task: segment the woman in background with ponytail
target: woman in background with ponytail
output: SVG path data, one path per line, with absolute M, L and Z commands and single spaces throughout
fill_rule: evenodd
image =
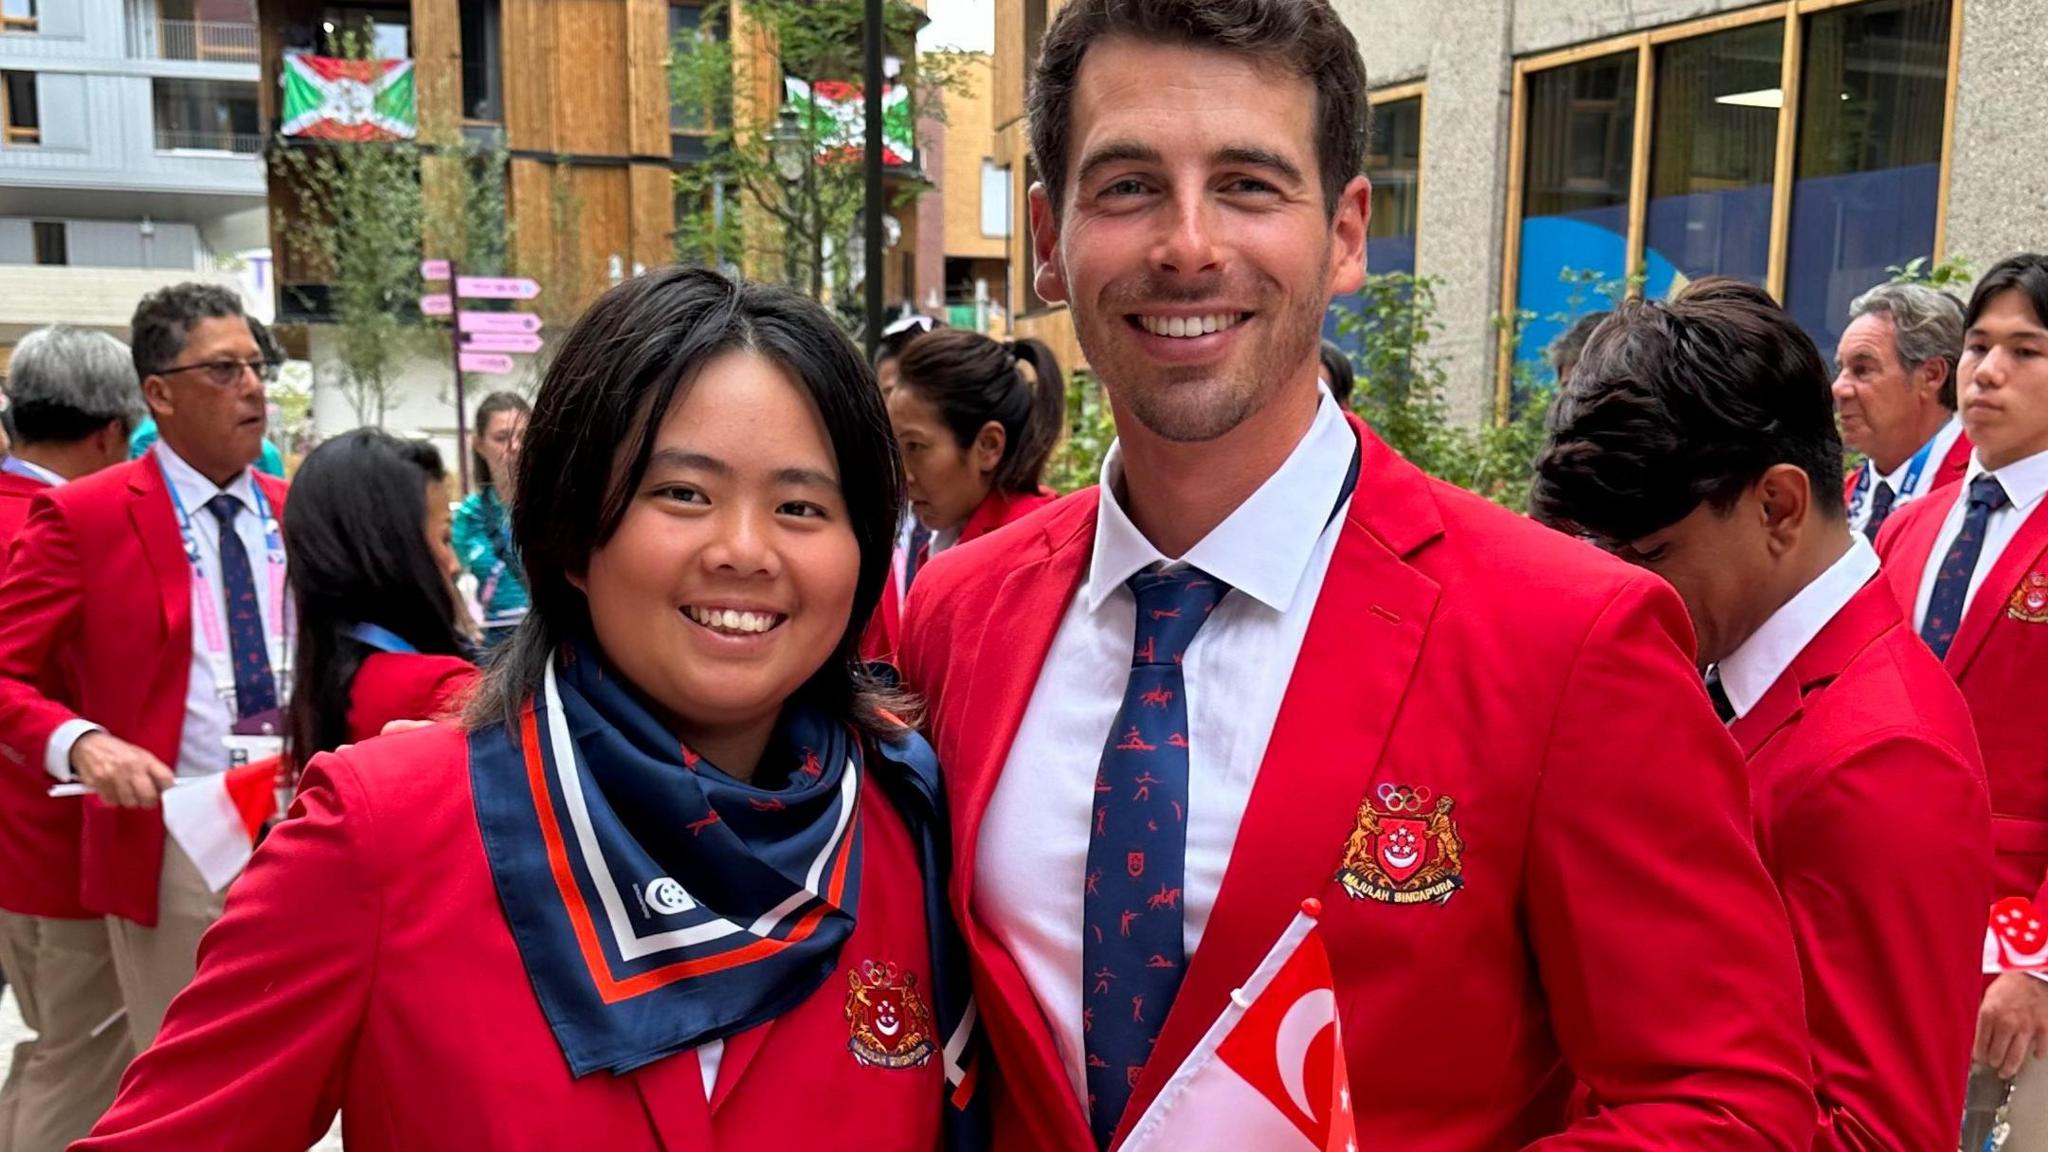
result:
M 981 537 L 1051 502 L 1057 494 L 1041 485 L 1041 476 L 1065 425 L 1065 378 L 1051 349 L 1035 339 L 1001 342 L 965 329 L 941 329 L 913 339 L 899 358 L 898 382 L 888 399 L 889 415 L 903 456 L 911 511 L 921 529 L 892 568 L 888 588 L 863 640 L 863 655 L 872 660 L 891 661 L 898 642 L 902 602 L 923 563 L 948 548 Z

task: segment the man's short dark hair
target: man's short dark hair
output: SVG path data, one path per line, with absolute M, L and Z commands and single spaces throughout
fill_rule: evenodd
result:
M 1363 170 L 1370 126 L 1366 70 L 1353 34 L 1326 0 L 1072 0 L 1059 10 L 1044 38 L 1031 83 L 1028 104 L 1031 150 L 1056 215 L 1060 209 L 1068 170 L 1073 97 L 1084 56 L 1092 45 L 1110 37 L 1217 50 L 1268 62 L 1310 82 L 1315 92 L 1314 133 L 1326 212 L 1334 214 L 1342 189 Z
M 177 365 L 193 327 L 206 319 L 246 316 L 237 292 L 224 286 L 201 282 L 185 282 L 161 289 L 141 299 L 131 321 L 130 344 L 136 375 L 140 379 Z
M 23 444 L 62 444 L 80 441 L 119 419 L 131 429 L 142 415 L 141 395 L 127 347 L 104 331 L 57 325 L 34 330 L 22 339 L 11 358 L 9 418 Z
M 1555 374 L 1560 381 L 1568 378 L 1582 356 L 1586 344 L 1599 326 L 1611 313 L 1601 309 L 1581 316 L 1549 345 L 1548 355 Z
M 1995 297 L 2007 291 L 2018 291 L 2029 303 L 2039 323 L 2048 327 L 2048 253 L 2022 253 L 2003 260 L 1991 268 L 1977 284 L 1967 307 L 1964 326 L 1965 332 L 1977 323 L 1988 306 Z
M 1684 519 L 1703 503 L 1724 512 L 1772 466 L 1789 463 L 1807 473 L 1814 507 L 1826 518 L 1842 518 L 1843 461 L 1827 370 L 1811 338 L 1762 290 L 1742 282 L 1712 277 L 1695 283 L 1669 304 L 1628 300 L 1595 333 L 1551 412 L 1549 439 L 1537 462 L 1530 511 L 1541 521 L 1612 544 L 1638 540 Z

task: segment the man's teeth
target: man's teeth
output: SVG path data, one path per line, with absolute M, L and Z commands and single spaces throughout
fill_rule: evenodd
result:
M 1246 317 L 1244 313 L 1227 313 L 1196 317 L 1139 316 L 1140 324 L 1150 333 L 1159 336 L 1186 338 L 1204 335 L 1234 327 Z
M 747 633 L 763 633 L 775 627 L 780 622 L 781 616 L 773 614 L 690 606 L 684 609 L 685 614 L 694 621 L 706 627 L 721 631 Z

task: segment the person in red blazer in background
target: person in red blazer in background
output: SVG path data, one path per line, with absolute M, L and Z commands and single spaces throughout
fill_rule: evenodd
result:
M 1813 1147 L 1824 1152 L 1936 1149 L 1952 1140 L 1961 1113 L 1979 991 L 1984 915 L 1992 888 L 1990 805 L 1969 711 L 1948 675 L 1906 624 L 1867 541 L 1849 530 L 1835 491 L 1844 463 L 1824 364 L 1812 341 L 1761 289 L 1731 280 L 1702 279 L 1669 304 L 1628 300 L 1601 326 L 1557 400 L 1531 497 L 1535 516 L 1661 575 L 1680 592 L 1695 626 L 1710 693 L 1748 758 L 1759 845 L 1784 900 L 1799 949 L 1820 1123 Z
M 234 290 L 190 282 L 160 290 L 139 303 L 131 328 L 131 353 L 142 391 L 163 435 L 151 454 L 37 495 L 0 586 L 0 754 L 9 772 L 81 782 L 93 791 L 83 804 L 80 898 L 84 908 L 106 916 L 129 1029 L 137 1047 L 147 1046 L 171 998 L 190 979 L 200 933 L 218 915 L 220 900 L 182 850 L 167 844 L 157 798 L 175 777 L 218 773 L 229 766 L 231 728 L 275 724 L 290 680 L 282 544 L 276 523 L 286 501 L 283 482 L 252 472 L 265 425 L 265 381 L 274 371 L 252 336 Z M 42 677 L 58 662 L 68 662 L 73 681 L 54 696 Z
M 174 1005 L 159 1041 L 132 1064 L 114 1107 L 76 1152 L 186 1148 L 271 1152 L 306 1148 L 339 1112 L 351 1151 L 518 1152 L 590 1147 L 624 1152 L 786 1148 L 938 1152 L 943 1132 L 970 1136 L 974 1051 L 963 954 L 945 924 L 943 803 L 929 748 L 890 711 L 902 703 L 866 678 L 857 638 L 883 587 L 902 477 L 870 370 L 821 306 L 781 289 L 738 284 L 706 269 L 670 269 L 623 282 L 585 312 L 550 363 L 524 440 L 513 529 L 534 602 L 461 720 L 360 743 L 307 764 L 293 813 L 267 836 L 203 947 L 199 977 Z
M 1833 394 L 1844 444 L 1866 458 L 1844 478 L 1844 497 L 1852 529 L 1874 542 L 1884 522 L 1898 507 L 1963 479 L 1972 447 L 1957 412 L 1957 361 L 1962 345 L 1962 305 L 1952 295 L 1923 284 L 1883 284 L 1852 301 L 1851 320 L 1838 343 Z
M 942 329 L 914 338 L 894 361 L 897 382 L 887 393 L 888 412 L 904 458 L 913 530 L 892 566 L 889 587 L 862 643 L 868 659 L 892 663 L 900 638 L 900 608 L 904 594 L 929 558 L 998 529 L 1053 501 L 1055 494 L 1040 483 L 1045 467 L 1064 428 L 1065 379 L 1052 349 L 1036 339 L 1000 341 L 963 329 Z
M 1366 78 L 1355 39 L 1324 0 L 1071 0 L 1049 26 L 1031 90 L 1032 151 L 1045 183 L 1030 192 L 1039 295 L 1070 303 L 1082 348 L 1108 391 L 1119 429 L 1102 482 L 937 559 L 911 590 L 903 646 L 906 683 L 926 695 L 957 824 L 956 894 L 996 1063 L 998 1149 L 1114 1148 L 1309 897 L 1321 899 L 1357 1129 L 1379 1147 L 1431 1152 L 1541 1148 L 1805 1149 L 1815 1126 L 1795 953 L 1775 891 L 1755 852 L 1744 769 L 1695 672 L 1683 604 L 1664 582 L 1419 472 L 1340 409 L 1318 384 L 1318 329 L 1332 296 L 1360 286 L 1371 189 L 1359 172 L 1367 129 Z M 1574 1121 L 1567 1102 L 1575 1080 L 1589 1082 L 1607 1107 Z
M 314 755 L 377 736 L 393 720 L 430 720 L 456 713 L 478 675 L 458 630 L 454 579 L 461 567 L 450 542 L 450 517 L 446 473 L 432 444 L 405 441 L 377 429 L 358 429 L 325 441 L 306 456 L 294 477 L 293 500 L 283 523 L 297 623 L 298 681 L 285 718 L 290 761 L 301 765 Z
M 2048 908 L 2048 711 L 2042 707 L 2041 685 L 2048 680 L 2048 440 L 2048 255 L 2030 254 L 2003 260 L 1980 279 L 1967 308 L 1959 377 L 1962 413 L 1976 450 L 1965 482 L 1900 512 L 1877 541 L 1890 585 L 1914 627 L 1953 677 L 1972 712 L 1986 767 L 1992 805 L 1997 897 L 2025 896 Z M 2009 1152 L 2037 1152 L 2048 1145 L 2048 984 L 2028 974 L 2007 973 L 1989 983 L 1980 1009 L 1972 1086 L 1972 1113 L 1990 1114 L 2012 1083 Z
M 49 797 L 47 775 L 0 765 L 0 964 L 34 1038 L 19 1046 L 0 1098 L 0 1148 L 23 1152 L 58 1148 L 83 1135 L 112 1099 L 119 1075 L 133 1051 L 126 1029 L 101 1027 L 122 1010 L 105 919 L 81 904 L 79 895 L 80 805 L 76 799 Z M 20 433 L 12 455 L 0 460 L 0 577 L 4 577 L 9 547 L 24 525 L 35 495 L 126 460 L 126 441 L 143 408 L 128 347 L 103 332 L 57 326 L 31 332 L 16 346 L 10 363 L 11 415 Z M 71 679 L 71 659 L 66 655 L 46 666 L 40 684 L 46 695 L 63 696 Z

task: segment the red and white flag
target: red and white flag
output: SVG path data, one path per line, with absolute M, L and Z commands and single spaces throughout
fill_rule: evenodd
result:
M 1315 925 L 1321 902 L 1310 900 L 1158 1095 L 1121 1147 L 1129 1152 L 1358 1152 L 1330 962 Z
M 219 891 L 235 878 L 250 860 L 258 832 L 277 811 L 277 788 L 281 759 L 273 757 L 204 777 L 182 781 L 161 795 L 166 832 L 192 860 L 212 891 Z

